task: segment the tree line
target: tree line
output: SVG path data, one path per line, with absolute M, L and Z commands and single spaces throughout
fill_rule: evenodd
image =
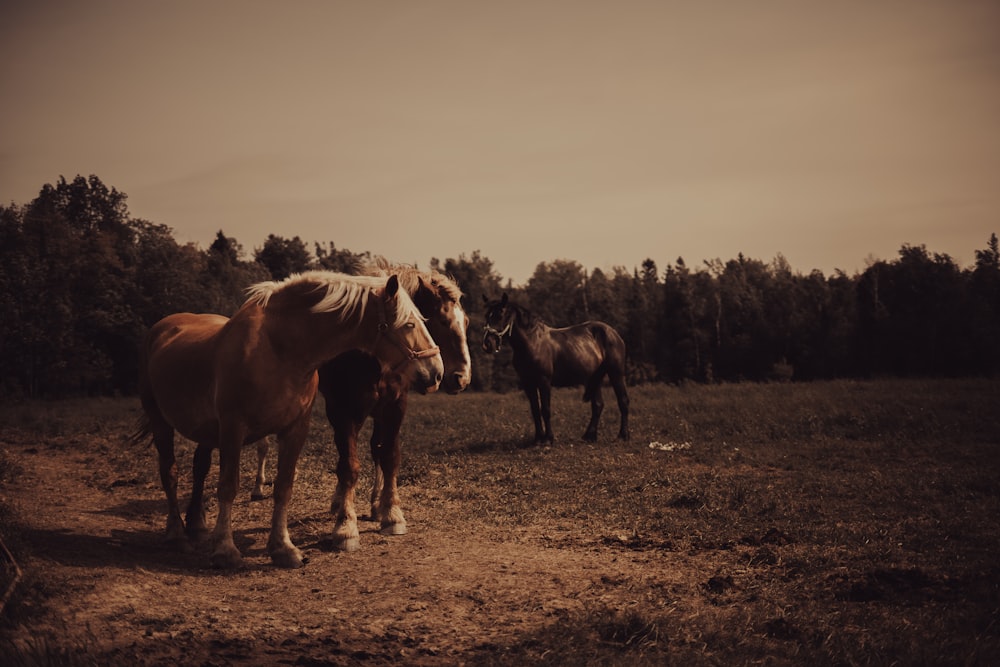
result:
M 517 386 L 508 351 L 490 357 L 480 350 L 484 296 L 497 297 L 504 291 L 555 327 L 597 318 L 620 331 L 629 349 L 629 382 L 779 381 L 881 376 L 994 376 L 1000 369 L 1000 248 L 994 233 L 969 268 L 959 267 L 949 255 L 930 253 L 923 245 L 903 245 L 894 261 L 874 261 L 860 274 L 796 273 L 781 255 L 769 262 L 739 256 L 726 262 L 716 259 L 691 267 L 681 258 L 661 270 L 650 258 L 634 269 L 589 270 L 571 259 L 540 263 L 526 284 L 515 286 L 496 271 L 492 261 L 477 251 L 455 258 L 430 258 L 430 266 L 451 275 L 462 287 L 470 320 L 469 341 L 473 359 L 473 389 L 504 391 Z M 372 254 L 337 248 L 333 242 L 311 243 L 272 234 L 250 253 L 221 230 L 208 248 L 178 243 L 169 227 L 130 216 L 124 195 L 92 175 L 45 185 L 29 204 L 0 205 L 0 396 L 11 398 L 135 392 L 139 344 L 146 328 L 167 314 L 182 311 L 233 314 L 243 302 L 246 286 L 313 268 L 356 273 Z

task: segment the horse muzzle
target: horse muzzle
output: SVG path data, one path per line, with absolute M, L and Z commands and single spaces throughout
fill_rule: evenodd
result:
M 444 391 L 449 394 L 454 395 L 460 393 L 466 389 L 470 382 L 471 378 L 467 373 L 457 372 L 453 372 L 445 376 L 440 385 L 440 390 Z
M 499 334 L 493 331 L 487 331 L 484 335 L 482 346 L 483 350 L 488 353 L 496 353 L 500 351 L 501 347 L 501 342 L 502 340 Z
M 419 393 L 424 394 L 436 392 L 442 384 L 444 372 L 442 359 L 435 346 L 433 353 L 426 351 L 418 353 L 408 361 L 410 381 L 410 386 L 416 389 Z

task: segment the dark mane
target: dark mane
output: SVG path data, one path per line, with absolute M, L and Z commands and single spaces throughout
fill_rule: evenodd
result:
M 523 327 L 528 330 L 534 329 L 540 325 L 545 327 L 550 326 L 537 315 L 525 307 L 519 305 L 511 302 L 507 306 L 514 311 L 517 325 Z

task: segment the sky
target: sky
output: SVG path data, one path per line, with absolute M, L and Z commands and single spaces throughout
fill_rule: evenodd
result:
M 786 259 L 795 272 L 856 273 L 876 259 L 893 260 L 904 243 L 948 254 L 964 269 L 1000 226 L 1000 0 L 776 0 L 692 2 L 623 0 L 187 1 L 171 2 L 0 0 L 0 203 L 29 203 L 45 184 L 92 173 L 127 196 L 130 215 L 172 227 L 176 240 L 208 247 L 220 228 L 251 252 L 273 234 L 427 266 L 432 258 L 457 258 L 479 250 L 502 277 L 523 285 L 542 261 L 573 260 L 590 270 L 634 269 L 649 257 L 662 269 L 682 257 L 690 268 L 716 258 Z

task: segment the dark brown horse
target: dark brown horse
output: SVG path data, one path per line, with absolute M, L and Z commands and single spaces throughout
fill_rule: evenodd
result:
M 372 416 L 371 456 L 375 465 L 371 499 L 371 519 L 380 523 L 382 534 L 401 535 L 407 532 L 405 517 L 398 497 L 397 480 L 401 458 L 400 429 L 406 411 L 410 382 L 393 369 L 385 368 L 370 354 L 355 350 L 342 354 L 319 368 L 319 391 L 324 395 L 326 414 L 333 430 L 338 453 L 337 484 L 331 506 L 335 519 L 333 542 L 335 548 L 352 552 L 360 547 L 356 510 L 355 488 L 360 469 L 356 441 L 360 430 L 368 416 Z M 441 389 L 453 394 L 465 389 L 471 378 L 471 364 L 466 337 L 468 320 L 460 303 L 461 292 L 455 281 L 436 271 L 422 272 L 411 266 L 389 264 L 381 260 L 366 270 L 375 275 L 394 274 L 426 320 L 426 326 L 440 349 L 444 367 Z M 252 498 L 262 498 L 265 479 L 264 466 L 268 446 L 266 440 L 258 444 L 258 471 Z
M 484 295 L 486 314 L 483 349 L 488 352 L 499 352 L 504 338 L 509 337 L 513 355 L 512 362 L 528 399 L 535 426 L 535 443 L 553 442 L 550 402 L 552 387 L 585 386 L 583 400 L 591 402 L 592 416 L 583 437 L 587 441 L 596 441 L 600 416 L 603 410 L 602 383 L 606 375 L 615 391 L 621 419 L 618 437 L 623 440 L 629 439 L 628 416 L 629 401 L 625 381 L 626 347 L 620 335 L 608 323 L 590 321 L 563 328 L 552 328 L 524 308 L 510 302 L 505 292 L 500 300 L 491 301 Z
M 290 540 L 287 529 L 287 515 L 297 460 L 307 435 L 318 381 L 317 367 L 348 349 L 367 349 L 421 388 L 433 391 L 438 387 L 444 370 L 440 354 L 407 292 L 399 289 L 398 277 L 359 277 L 327 272 L 308 272 L 280 282 L 265 282 L 250 287 L 248 300 L 233 317 L 185 313 L 168 316 L 150 328 L 141 351 L 140 396 L 145 415 L 135 439 L 151 435 L 158 451 L 161 479 L 168 501 L 167 539 L 183 539 L 185 527 L 178 508 L 174 431 L 199 444 L 195 454 L 196 488 L 187 512 L 187 532 L 198 534 L 206 531 L 201 489 L 214 447 L 219 449 L 218 515 L 213 533 L 212 564 L 218 567 L 238 567 L 243 561 L 232 539 L 231 512 L 238 486 L 240 450 L 270 434 L 278 435 L 279 452 L 271 530 L 267 547 L 274 564 L 284 567 L 299 567 L 303 556 Z

